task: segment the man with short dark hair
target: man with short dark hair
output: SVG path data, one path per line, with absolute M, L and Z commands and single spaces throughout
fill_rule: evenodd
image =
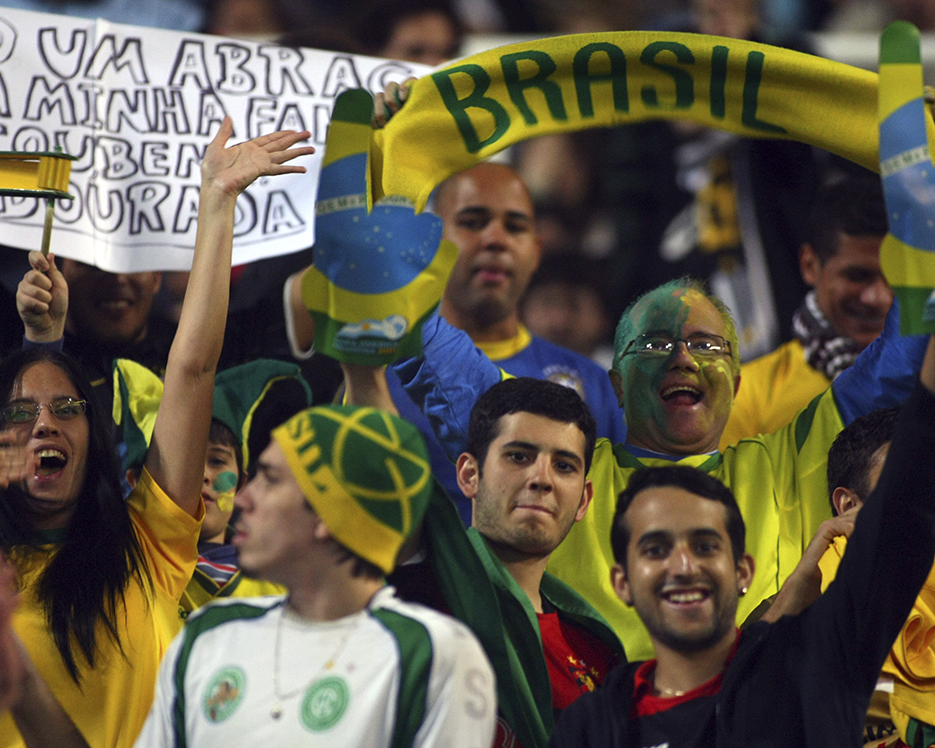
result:
M 766 355 L 744 364 L 740 372 L 744 385 L 738 393 L 721 441 L 722 448 L 761 433 L 772 433 L 790 422 L 795 414 L 826 389 L 837 375 L 854 363 L 858 354 L 882 332 L 884 321 L 894 296 L 881 271 L 880 246 L 888 228 L 880 178 L 873 173 L 847 176 L 819 190 L 813 205 L 808 238 L 799 251 L 800 273 L 811 289 L 792 319 L 795 338 Z
M 520 319 L 519 303 L 540 261 L 541 248 L 533 203 L 526 184 L 512 168 L 503 164 L 483 163 L 451 177 L 436 189 L 433 209 L 444 222 L 444 237 L 458 247 L 458 258 L 450 276 L 440 306 L 440 314 L 450 324 L 466 332 L 477 347 L 510 375 L 546 379 L 573 388 L 594 412 L 599 436 L 622 442 L 626 430 L 604 370 L 584 355 L 531 335 Z M 391 371 L 388 377 L 394 400 L 402 416 L 417 425 L 425 436 L 432 459 L 433 471 L 457 504 L 466 524 L 470 517 L 470 502 L 460 493 L 451 464 L 435 437 L 427 420 L 403 390 L 398 379 Z
M 932 645 L 935 628 L 935 567 L 932 568 L 884 664 L 867 716 L 865 741 L 882 740 L 896 731 L 906 745 L 931 745 L 935 740 L 935 695 L 932 690 L 935 679 L 935 649 Z M 875 411 L 852 422 L 838 436 L 828 454 L 828 485 L 833 512 L 837 518 L 855 518 L 876 488 L 893 439 L 900 409 L 893 408 Z M 826 550 L 816 564 L 822 593 L 834 581 L 848 545 L 848 536 L 846 523 L 844 530 L 825 540 Z M 800 567 L 809 563 L 809 558 L 803 557 Z
M 615 670 L 601 691 L 584 696 L 564 712 L 551 741 L 556 748 L 681 745 L 803 746 L 859 745 L 862 725 L 879 670 L 935 557 L 935 431 L 935 337 L 929 343 L 918 386 L 908 402 L 878 488 L 862 510 L 835 584 L 815 603 L 799 615 L 787 615 L 772 623 L 759 621 L 740 633 L 734 625 L 738 602 L 754 580 L 754 559 L 743 550 L 743 534 L 732 530 L 740 513 L 729 491 L 712 477 L 688 467 L 660 467 L 635 473 L 619 500 L 613 523 L 613 587 L 623 602 L 633 606 L 649 630 L 657 659 Z
M 624 660 L 623 648 L 604 620 L 576 592 L 545 571 L 548 560 L 576 522 L 586 514 L 593 490 L 587 477 L 595 440 L 595 420 L 574 390 L 545 380 L 512 377 L 492 387 L 476 401 L 467 427 L 467 446 L 456 462 L 458 485 L 473 504 L 473 525 L 465 532 L 450 499 L 439 491 L 431 500 L 422 535 L 425 562 L 401 566 L 391 579 L 403 597 L 446 610 L 469 625 L 481 641 L 497 673 L 499 715 L 496 746 L 522 745 L 526 748 L 544 748 L 553 729 L 555 716 L 581 695 L 599 686 L 613 665 Z M 349 401 L 394 409 L 380 368 L 344 366 Z
M 192 615 L 163 660 L 155 702 L 137 746 L 177 746 L 179 735 L 189 745 L 254 745 L 457 746 L 489 748 L 494 733 L 495 701 L 493 673 L 477 641 L 463 625 L 448 617 L 398 600 L 383 578 L 393 569 L 401 546 L 421 519 L 433 490 L 423 440 L 411 424 L 371 408 L 333 406 L 305 410 L 274 430 L 272 441 L 259 458 L 257 475 L 235 498 L 241 513 L 233 540 L 244 572 L 286 585 L 289 595 L 213 604 Z

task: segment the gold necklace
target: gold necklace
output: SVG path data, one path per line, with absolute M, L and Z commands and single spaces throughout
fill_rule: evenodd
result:
M 653 686 L 660 696 L 670 698 L 674 698 L 684 696 L 689 690 L 679 690 L 671 689 L 659 686 L 656 681 L 656 673 L 654 668 L 653 673 Z
M 661 696 L 672 698 L 684 696 L 688 691 L 686 690 L 678 690 L 661 687 L 654 683 L 654 686 Z
M 274 692 L 277 702 L 271 710 L 270 715 L 275 720 L 279 720 L 283 712 L 282 703 L 286 700 L 294 697 L 306 690 L 310 684 L 317 680 L 321 673 L 333 669 L 350 636 L 356 629 L 359 623 L 359 618 L 346 630 L 337 647 L 321 668 L 315 673 L 313 677 L 299 688 L 283 693 L 280 686 L 280 669 L 282 630 L 285 616 L 287 603 L 284 603 L 279 617 L 277 621 L 276 634 L 274 646 L 274 657 L 273 680 Z

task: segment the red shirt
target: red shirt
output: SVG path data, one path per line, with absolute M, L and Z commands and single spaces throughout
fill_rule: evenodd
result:
M 653 693 L 654 687 L 654 671 L 657 663 L 655 659 L 646 661 L 640 665 L 634 675 L 634 688 L 631 712 L 631 718 L 651 715 L 671 708 L 700 697 L 716 695 L 719 691 L 723 681 L 724 672 L 735 655 L 739 642 L 739 632 L 730 651 L 724 668 L 720 673 L 694 689 L 690 690 L 679 696 L 671 697 L 660 696 Z
M 553 709 L 560 711 L 568 706 L 584 693 L 592 691 L 603 682 L 608 672 L 616 663 L 616 657 L 611 648 L 589 632 L 561 619 L 555 612 L 537 614 L 543 647 L 551 684 Z

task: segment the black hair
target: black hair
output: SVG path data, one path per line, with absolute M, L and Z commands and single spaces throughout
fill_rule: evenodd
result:
M 464 28 L 452 5 L 449 0 L 372 0 L 362 7 L 354 31 L 354 36 L 363 45 L 366 54 L 379 55 L 390 40 L 398 25 L 405 20 L 429 12 L 437 12 L 447 16 L 460 42 L 464 32 Z
M 589 470 L 596 440 L 596 423 L 588 407 L 574 389 L 545 380 L 524 377 L 507 379 L 494 385 L 478 399 L 472 409 L 469 422 L 466 451 L 475 457 L 481 472 L 490 445 L 499 435 L 499 421 L 503 416 L 520 412 L 527 412 L 563 423 L 574 423 L 585 435 L 585 473 Z
M 239 488 L 245 482 L 246 474 L 244 470 L 243 459 L 243 450 L 237 437 L 226 425 L 216 418 L 212 418 L 210 428 L 208 440 L 210 445 L 212 443 L 230 447 L 234 452 L 238 475 L 237 487 Z
M 615 560 L 626 568 L 627 550 L 630 539 L 630 529 L 624 516 L 637 494 L 651 488 L 673 487 L 680 488 L 699 497 L 721 503 L 726 507 L 726 528 L 730 540 L 734 562 L 738 564 L 745 551 L 745 524 L 733 493 L 721 481 L 698 469 L 685 466 L 673 465 L 669 466 L 638 469 L 632 474 L 626 488 L 619 494 L 611 530 L 611 545 Z
M 875 453 L 885 444 L 892 440 L 899 412 L 898 406 L 874 411 L 856 419 L 840 432 L 830 448 L 828 455 L 827 472 L 829 495 L 833 514 L 837 514 L 832 498 L 835 488 L 840 487 L 847 488 L 865 502 L 871 492 L 869 474 Z
M 866 172 L 848 173 L 845 177 L 821 187 L 815 195 L 809 219 L 808 242 L 823 265 L 838 252 L 839 233 L 855 237 L 869 236 L 882 238 L 889 231 L 881 181 L 878 175 Z
M 337 564 L 352 563 L 351 576 L 355 578 L 362 577 L 368 579 L 383 579 L 385 575 L 384 571 L 376 565 L 355 553 L 340 542 L 332 535 L 330 539 L 337 551 Z M 306 501 L 305 506 L 306 510 L 320 517 L 310 502 Z
M 385 575 L 382 569 L 371 562 L 354 553 L 343 545 L 335 541 L 339 551 L 338 562 L 339 564 L 347 562 L 352 562 L 351 576 L 355 578 L 362 577 L 368 579 L 382 579 Z
M 80 364 L 65 354 L 39 349 L 15 351 L 0 362 L 0 389 L 5 401 L 9 398 L 19 377 L 27 367 L 42 362 L 53 364 L 69 378 L 81 398 L 88 401 L 89 438 L 84 482 L 61 542 L 38 581 L 37 596 L 45 611 L 48 626 L 67 670 L 76 683 L 81 683 L 74 647 L 75 643 L 91 667 L 95 667 L 98 648 L 96 630 L 98 623 L 119 647 L 119 608 L 124 602 L 125 589 L 134 576 L 144 588 L 152 588 L 151 579 L 123 497 L 120 466 L 113 438 L 113 423 L 109 412 L 100 402 Z M 11 486 L 0 492 L 0 546 L 16 565 L 38 551 L 45 542 L 37 534 L 25 509 L 27 497 L 20 488 Z

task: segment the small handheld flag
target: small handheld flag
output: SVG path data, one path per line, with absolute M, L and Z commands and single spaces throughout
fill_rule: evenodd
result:
M 302 299 L 315 321 L 315 349 L 338 360 L 356 364 L 385 365 L 402 356 L 416 356 L 421 350 L 421 325 L 439 301 L 458 252 L 452 243 L 441 240 L 442 222 L 430 213 L 416 215 L 409 200 L 395 196 L 385 197 L 370 208 L 369 154 L 371 134 L 372 97 L 364 90 L 342 92 L 336 101 L 329 130 L 316 207 L 316 239 L 313 264 L 302 280 Z
M 880 172 L 883 183 L 889 229 L 881 248 L 881 263 L 884 273 L 900 302 L 902 335 L 935 333 L 935 191 L 935 172 L 926 133 L 926 118 L 930 116 L 924 100 L 919 31 L 911 23 L 899 21 L 888 25 L 881 37 L 878 106 L 880 137 Z

